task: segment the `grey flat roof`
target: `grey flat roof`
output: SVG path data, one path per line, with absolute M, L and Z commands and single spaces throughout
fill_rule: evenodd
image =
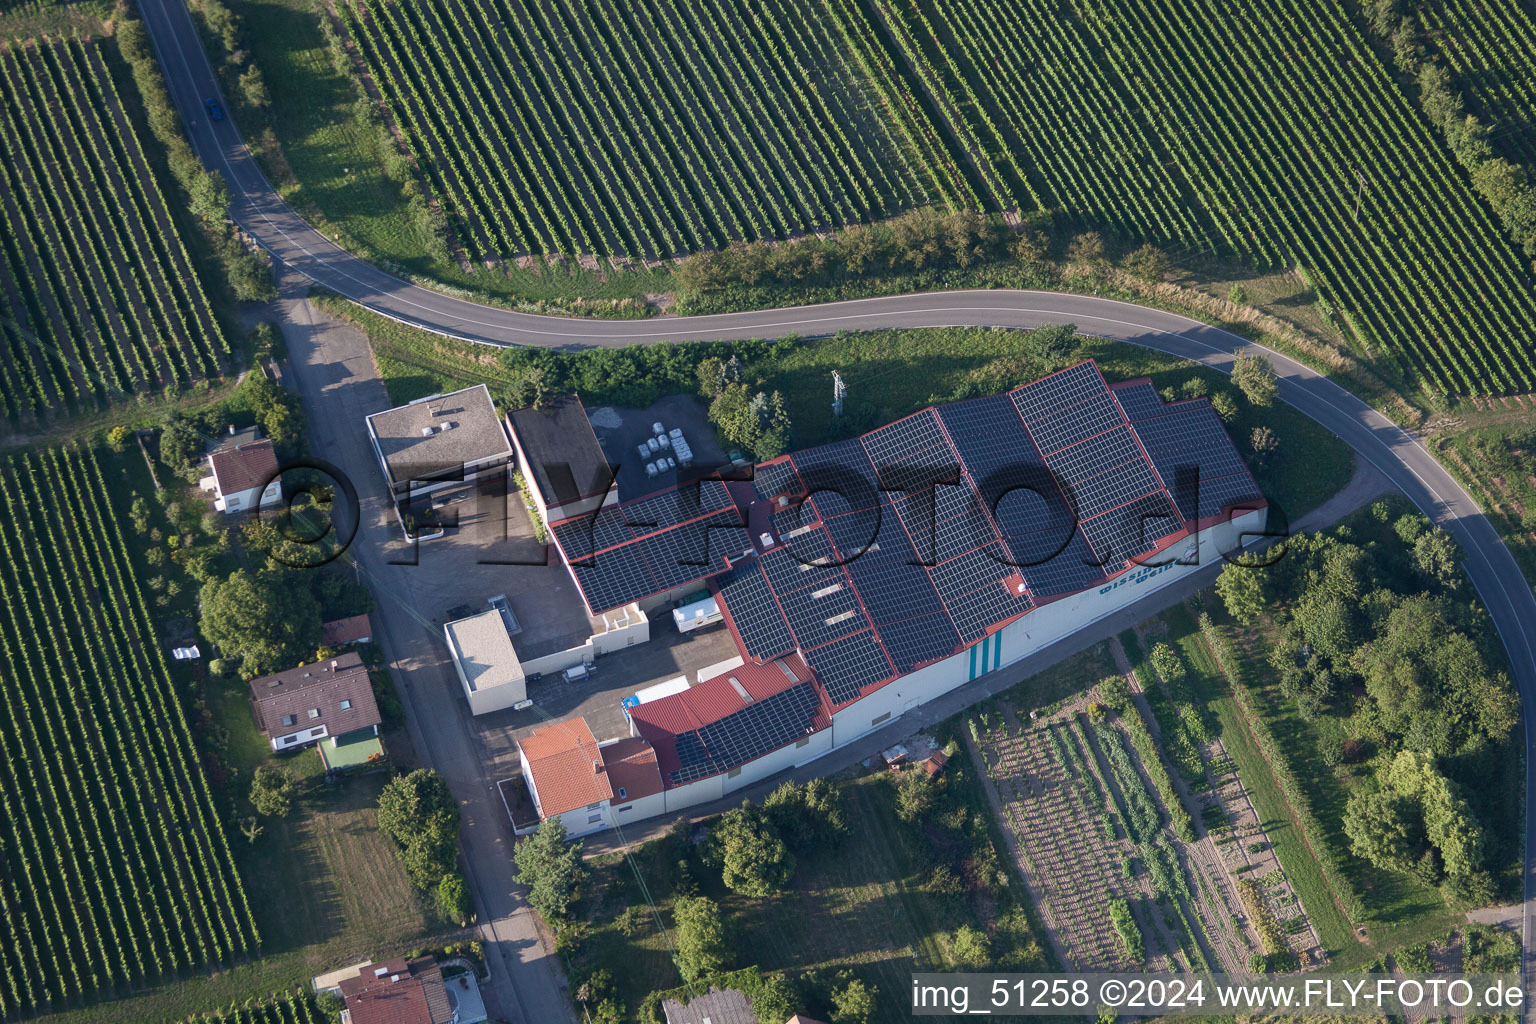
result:
M 512 449 L 486 386 L 482 384 L 454 392 L 424 399 L 367 417 L 378 442 L 392 485 L 414 479 L 431 479 L 459 467 L 499 456 L 511 456 Z M 440 423 L 453 423 L 452 429 L 440 430 Z M 434 428 L 432 434 L 422 434 L 427 427 Z
M 511 412 L 508 417 L 529 465 L 524 469 L 533 473 L 533 481 L 548 504 L 559 506 L 605 492 L 612 478 L 609 464 L 581 402 L 576 396 L 563 396 L 541 408 L 528 407 Z
M 520 663 L 504 620 L 498 610 L 493 609 L 446 624 L 460 666 L 471 690 L 478 692 L 517 682 L 523 675 Z

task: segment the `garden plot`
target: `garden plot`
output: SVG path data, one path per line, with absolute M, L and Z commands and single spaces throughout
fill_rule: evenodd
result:
M 1124 724 L 1086 696 L 1030 721 L 1008 707 L 995 705 L 971 720 L 973 750 L 981 755 L 997 810 L 1027 884 L 1064 960 L 1075 969 L 1128 969 L 1244 972 L 1280 931 L 1290 936 L 1289 947 L 1303 964 L 1317 961 L 1317 939 L 1278 868 L 1250 809 L 1242 831 L 1228 824 L 1219 793 L 1242 794 L 1231 778 L 1213 773 L 1205 800 L 1214 807 L 1209 820 L 1222 822 L 1211 837 L 1199 826 L 1192 842 L 1178 839 L 1168 827 L 1168 809 Z M 1245 890 L 1268 910 L 1256 920 L 1244 898 Z M 1180 799 L 1189 800 L 1180 781 Z

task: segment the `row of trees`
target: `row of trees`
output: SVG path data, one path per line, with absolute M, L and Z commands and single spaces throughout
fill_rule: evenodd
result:
M 421 768 L 392 779 L 380 793 L 378 808 L 378 827 L 397 844 L 408 876 L 415 887 L 432 896 L 440 913 L 446 918 L 462 926 L 468 924 L 473 915 L 468 891 L 458 865 L 458 841 L 459 807 L 441 776 L 433 769 Z
M 1382 753 L 1351 794 L 1342 824 L 1355 853 L 1381 869 L 1410 871 L 1429 884 L 1441 884 L 1454 901 L 1481 903 L 1494 897 L 1494 882 L 1487 868 L 1489 848 L 1475 804 L 1501 812 L 1500 795 L 1488 780 L 1496 779 L 1520 710 L 1509 678 L 1489 665 L 1486 617 L 1462 587 L 1459 550 L 1452 539 L 1417 512 L 1403 512 L 1393 503 L 1379 502 L 1353 524 L 1288 540 L 1286 557 L 1268 571 L 1228 565 L 1216 588 L 1230 614 L 1240 622 L 1253 622 L 1276 601 L 1281 630 L 1269 657 L 1281 693 L 1306 720 L 1324 715 L 1348 717 L 1349 739 L 1322 741 L 1320 753 L 1327 766 L 1365 759 L 1373 747 Z M 1479 790 L 1480 800 L 1469 799 L 1462 787 Z

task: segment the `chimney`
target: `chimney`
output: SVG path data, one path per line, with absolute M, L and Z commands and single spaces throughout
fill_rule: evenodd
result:
M 593 760 L 594 775 L 599 775 L 603 773 L 603 763 L 599 760 Z
M 228 427 L 228 432 L 230 436 L 234 436 L 236 433 L 236 428 L 232 422 Z

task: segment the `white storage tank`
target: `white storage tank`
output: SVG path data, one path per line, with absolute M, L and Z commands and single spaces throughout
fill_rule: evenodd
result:
M 655 462 L 648 462 L 645 467 L 645 470 L 648 477 L 656 477 L 659 471 Z

